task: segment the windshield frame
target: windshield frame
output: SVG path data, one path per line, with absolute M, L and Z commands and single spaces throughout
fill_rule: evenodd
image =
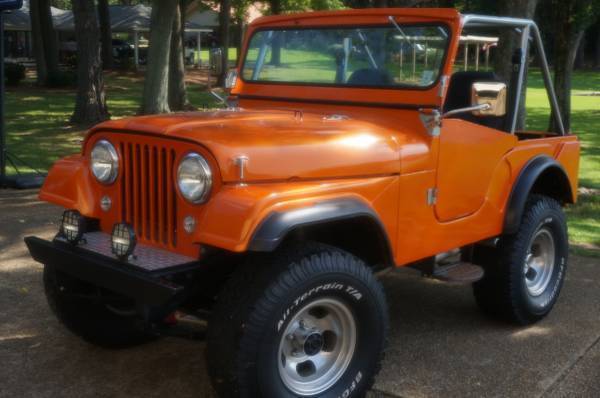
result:
M 444 75 L 444 71 L 447 63 L 453 36 L 452 28 L 449 23 L 442 21 L 432 21 L 430 22 L 413 22 L 398 24 L 402 27 L 438 27 L 444 30 L 447 35 L 447 39 L 437 76 L 435 80 L 429 86 L 421 86 L 409 84 L 383 85 L 355 85 L 331 83 L 296 82 L 274 81 L 248 80 L 244 78 L 244 67 L 246 63 L 250 43 L 256 34 L 263 31 L 286 31 L 303 30 L 356 29 L 385 28 L 396 29 L 393 24 L 365 24 L 353 25 L 349 24 L 327 25 L 278 26 L 261 26 L 253 30 L 251 35 L 246 41 L 243 57 L 238 65 L 238 75 L 244 84 L 257 85 L 289 86 L 312 87 L 373 89 L 382 90 L 396 90 L 427 91 L 437 86 Z

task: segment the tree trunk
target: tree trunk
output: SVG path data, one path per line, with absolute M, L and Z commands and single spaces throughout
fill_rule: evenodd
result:
M 505 29 L 499 36 L 499 41 L 500 45 L 496 49 L 494 69 L 497 75 L 504 81 L 510 83 L 510 87 L 516 87 L 516 82 L 510 82 L 513 75 L 513 56 L 519 44 L 516 39 L 519 36 L 511 29 Z M 506 0 L 499 3 L 499 7 L 498 11 L 499 15 L 531 19 L 534 17 L 535 11 L 539 0 Z M 523 89 L 520 100 L 516 129 L 521 130 L 525 128 L 526 114 L 526 94 L 527 70 L 524 76 Z
M 110 22 L 110 14 L 108 0 L 98 0 L 98 14 L 100 29 L 102 48 L 102 63 L 104 69 L 112 69 L 114 66 L 114 62 L 112 48 L 112 34 Z
M 388 7 L 388 1 L 386 0 L 374 0 L 373 2 L 373 6 L 376 8 L 384 8 Z
M 42 34 L 40 18 L 40 4 L 39 0 L 31 0 L 30 5 L 30 14 L 32 33 L 32 37 L 33 51 L 36 63 L 37 75 L 37 83 L 40 85 L 46 85 L 48 73 L 45 56 L 43 35 Z
M 51 14 L 50 5 L 51 5 L 49 0 L 39 0 L 39 13 L 41 32 L 44 44 L 43 47 L 48 75 L 50 78 L 56 75 L 59 71 L 58 48 L 58 41 L 57 34 L 54 28 Z
M 507 80 L 510 79 L 512 71 L 512 57 L 515 50 L 517 48 L 515 40 L 516 36 L 511 29 L 506 32 L 502 32 L 500 36 L 500 45 L 496 50 L 496 62 L 495 69 L 500 77 Z M 498 14 L 504 16 L 532 19 L 534 15 L 539 0 L 505 0 L 499 3 Z
M 220 44 L 222 52 L 221 63 L 221 73 L 218 79 L 217 85 L 221 86 L 224 85 L 229 66 L 228 63 L 228 57 L 230 30 L 230 24 L 231 0 L 220 0 L 219 25 Z
M 142 103 L 142 113 L 147 114 L 167 113 L 170 112 L 168 101 L 169 66 L 172 26 L 178 0 L 154 0 L 152 9 L 151 20 L 151 27 L 148 54 L 148 61 L 144 87 L 144 93 Z
M 281 63 L 281 56 L 282 36 L 283 32 L 278 32 L 275 36 L 271 48 L 271 55 L 270 64 L 272 65 L 279 66 Z M 279 15 L 281 12 L 281 0 L 270 0 L 270 10 L 272 15 Z
M 594 63 L 596 68 L 600 68 L 600 21 L 597 25 L 596 35 L 595 46 L 595 58 Z
M 239 17 L 238 17 L 236 22 L 238 29 L 237 46 L 236 51 L 238 60 L 241 58 L 242 54 L 242 50 L 243 46 L 246 27 L 244 18 L 241 16 Z
M 571 98 L 572 76 L 577 51 L 585 31 L 573 32 L 572 27 L 566 29 L 557 31 L 555 37 L 554 62 L 554 73 L 555 71 L 554 85 L 559 107 L 562 117 L 564 128 L 566 132 L 570 131 Z M 558 132 L 559 128 L 554 121 L 554 116 L 552 114 L 550 131 Z
M 554 82 L 559 108 L 562 116 L 564 128 L 566 132 L 570 132 L 571 110 L 571 86 L 572 74 L 577 53 L 580 46 L 586 30 L 594 20 L 582 18 L 582 16 L 589 12 L 586 6 L 590 4 L 585 1 L 568 1 L 556 0 L 553 2 L 554 20 L 555 26 L 559 26 L 562 28 L 556 30 L 554 44 L 554 69 L 555 73 Z M 552 115 L 550 123 L 550 131 L 558 132 L 559 130 L 554 120 L 554 115 Z
M 75 22 L 75 31 L 77 39 L 77 57 L 78 89 L 75 110 L 71 118 L 73 123 L 89 126 L 109 118 L 106 102 L 100 52 L 100 36 L 94 0 L 74 0 L 72 4 Z
M 168 93 L 169 97 L 169 106 L 171 111 L 184 111 L 189 104 L 186 92 L 185 75 L 184 52 L 182 36 L 182 21 L 181 4 L 177 5 L 173 23 L 170 52 L 169 73 Z

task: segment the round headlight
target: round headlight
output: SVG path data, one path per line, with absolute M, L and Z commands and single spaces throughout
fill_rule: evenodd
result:
M 118 170 L 119 164 L 117 151 L 111 143 L 105 140 L 101 140 L 96 143 L 91 152 L 91 157 L 90 166 L 92 172 L 98 181 L 104 184 L 110 184 L 114 182 L 118 175 Z
M 212 174 L 208 162 L 200 155 L 196 153 L 190 153 L 183 158 L 179 165 L 177 175 L 177 182 L 179 190 L 183 197 L 190 202 L 196 204 L 204 202 L 209 195 L 212 184 Z

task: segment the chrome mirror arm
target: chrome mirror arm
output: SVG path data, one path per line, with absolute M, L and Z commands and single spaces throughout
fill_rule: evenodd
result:
M 220 102 L 224 104 L 228 103 L 227 102 L 226 99 L 217 93 L 213 90 L 210 90 L 210 94 L 214 97 Z
M 488 103 L 484 103 L 486 104 L 482 104 L 453 110 L 447 112 L 442 115 L 442 118 L 444 118 L 460 114 L 477 111 L 482 111 L 489 110 L 492 106 Z
M 219 94 L 215 91 L 213 90 L 209 90 L 210 94 L 218 100 L 218 101 L 226 106 L 228 110 L 234 110 L 238 109 L 237 100 L 233 100 L 224 97 Z

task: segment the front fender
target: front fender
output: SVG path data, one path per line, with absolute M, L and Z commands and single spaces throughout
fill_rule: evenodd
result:
M 390 243 L 395 241 L 397 222 L 398 180 L 396 176 L 382 177 L 322 182 L 303 182 L 272 184 L 259 184 L 247 186 L 233 185 L 224 186 L 205 207 L 195 240 L 200 243 L 238 252 L 249 250 L 258 251 L 272 251 L 292 228 L 305 225 L 362 216 L 371 218 L 378 224 Z
M 95 217 L 99 216 L 96 212 L 98 207 L 94 199 L 95 197 L 89 170 L 83 156 L 79 155 L 72 155 L 59 160 L 55 162 L 48 174 L 40 191 L 39 196 L 40 200 L 52 203 L 66 208 L 79 210 L 80 213 L 88 217 Z
M 352 197 L 344 197 L 316 202 L 311 207 L 282 210 L 275 210 L 267 216 L 255 230 L 249 243 L 248 249 L 252 251 L 274 251 L 279 245 L 292 230 L 302 227 L 355 218 L 361 218 L 365 217 L 371 220 L 383 230 L 383 227 L 379 218 L 373 209 L 363 201 Z M 387 245 L 389 248 L 389 241 Z

